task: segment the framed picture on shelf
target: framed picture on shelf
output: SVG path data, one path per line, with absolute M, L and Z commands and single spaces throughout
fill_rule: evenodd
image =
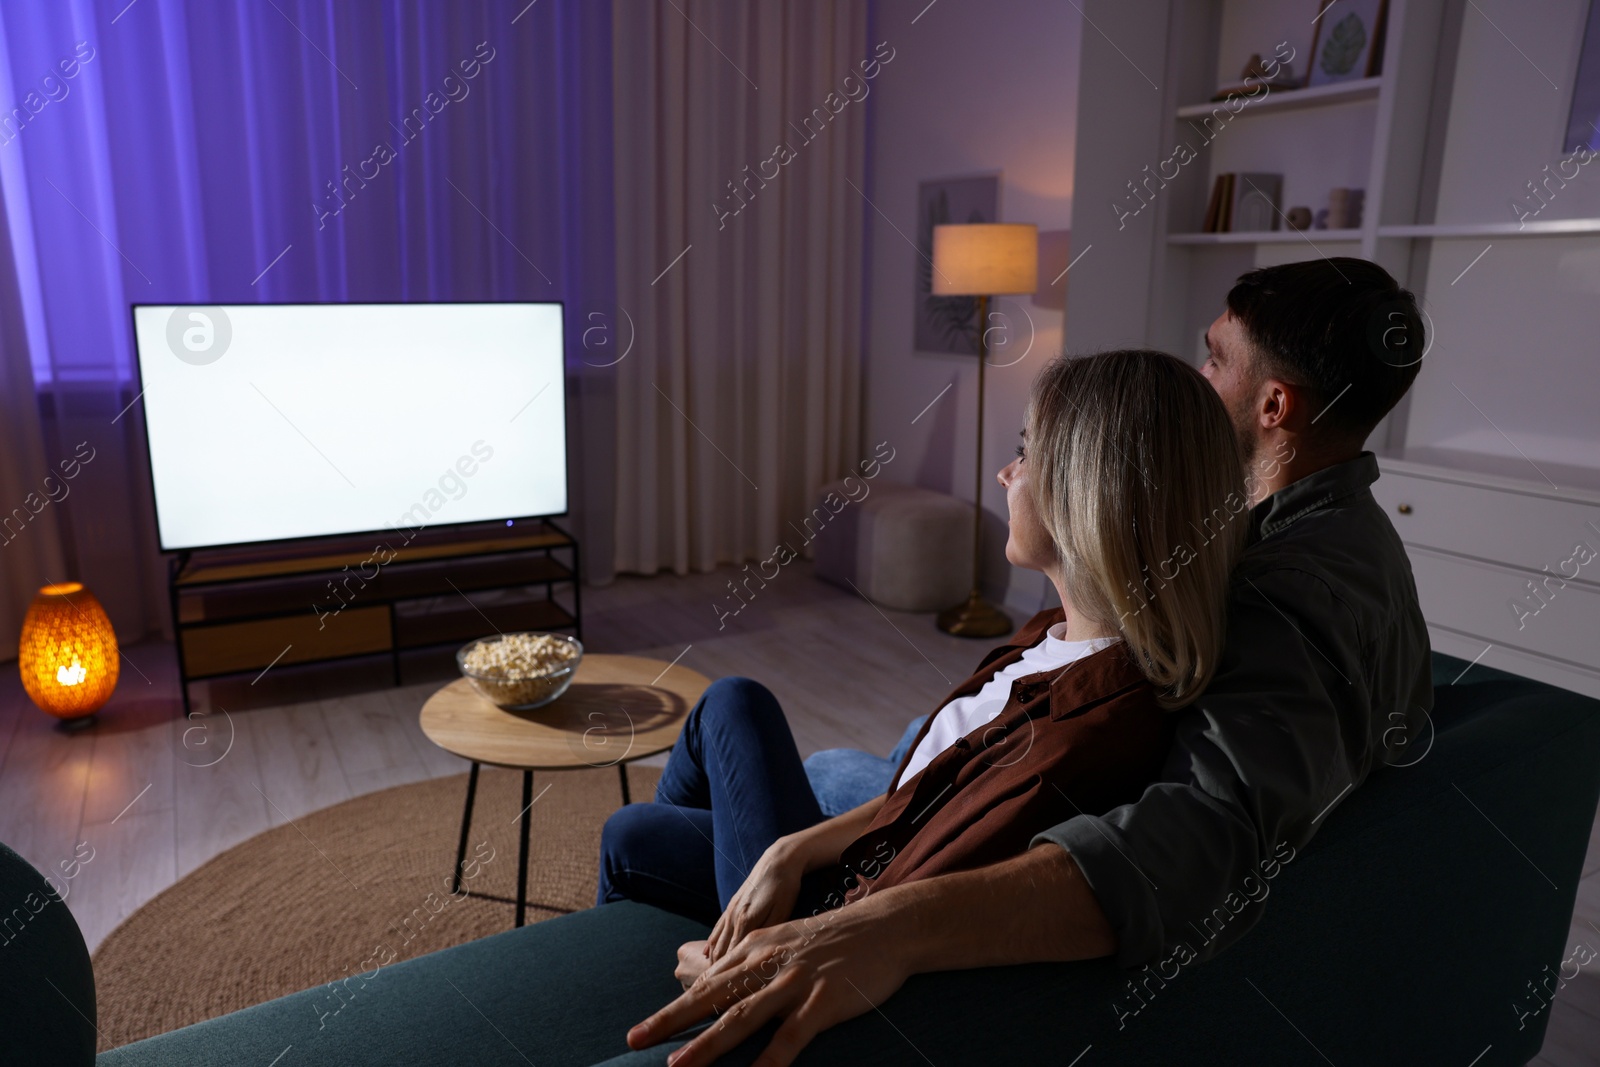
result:
M 1309 60 L 1306 87 L 1334 84 L 1376 76 L 1381 72 L 1384 30 L 1387 11 L 1387 0 L 1318 0 L 1319 6 Z
M 977 298 L 968 296 L 936 296 L 931 293 L 933 226 L 951 223 L 988 223 L 998 221 L 999 174 L 968 177 L 928 180 L 919 183 L 917 249 L 914 291 L 914 349 L 918 352 L 976 354 L 978 350 Z
M 1283 175 L 1274 173 L 1241 173 L 1236 176 L 1233 206 L 1230 215 L 1230 232 L 1263 232 L 1277 230 L 1281 212 L 1280 201 Z

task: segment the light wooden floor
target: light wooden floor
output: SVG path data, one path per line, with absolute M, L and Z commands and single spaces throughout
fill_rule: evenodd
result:
M 128 648 L 118 692 L 95 728 L 75 737 L 64 734 L 28 703 L 13 667 L 0 668 L 0 839 L 68 888 L 68 902 L 91 949 L 136 908 L 211 857 L 267 828 L 354 796 L 406 782 L 463 772 L 467 765 L 430 744 L 417 727 L 417 712 L 428 695 L 453 673 L 447 656 L 436 667 L 419 663 L 402 687 L 389 687 L 387 665 L 346 672 L 274 669 L 255 682 L 194 686 L 195 716 L 181 718 L 171 645 L 152 644 Z M 927 711 L 974 667 L 988 646 L 937 632 L 930 616 L 885 612 L 812 577 L 808 565 L 797 560 L 719 631 L 716 604 L 726 608 L 731 567 L 712 575 L 620 579 L 607 589 L 584 590 L 585 646 L 592 651 L 643 654 L 681 662 L 709 676 L 748 675 L 769 685 L 786 710 L 802 754 L 843 745 L 886 754 L 909 719 Z M 1539 1066 L 1563 1067 L 1594 1063 L 1600 1044 L 1600 959 L 1557 993 Z M 1568 944 L 1600 947 L 1600 836 L 1598 829 L 1590 847 Z
M 349 680 L 324 670 L 274 668 L 257 681 L 192 685 L 195 712 L 187 721 L 180 713 L 172 646 L 152 643 L 127 649 L 118 691 L 95 727 L 76 736 L 65 734 L 27 701 L 14 668 L 0 670 L 0 839 L 59 882 L 71 870 L 67 899 L 92 950 L 131 911 L 208 859 L 267 828 L 357 795 L 424 778 L 462 773 L 468 764 L 428 743 L 416 723 L 426 696 L 455 674 L 447 654 L 436 669 L 409 670 L 405 687 L 391 687 L 385 663 L 364 666 Z M 607 589 L 585 591 L 585 648 L 675 658 L 711 677 L 740 674 L 758 678 L 779 696 L 803 753 L 842 745 L 887 753 L 910 718 L 925 712 L 972 670 L 988 645 L 940 634 L 927 616 L 880 612 L 861 599 L 811 578 L 807 565 L 796 561 L 719 631 L 714 604 L 724 605 L 731 569 L 717 575 L 620 579 Z M 75 848 L 94 859 L 74 868 Z

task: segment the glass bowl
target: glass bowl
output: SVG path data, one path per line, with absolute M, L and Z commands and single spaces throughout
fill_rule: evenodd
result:
M 583 656 L 583 647 L 577 639 L 564 634 L 529 632 L 519 632 L 474 640 L 460 649 L 456 655 L 456 662 L 461 673 L 481 695 L 502 709 L 510 711 L 524 711 L 547 705 L 559 697 L 570 685 Z M 522 675 L 514 677 L 476 672 L 466 666 L 467 656 L 478 646 L 495 644 L 506 638 L 518 636 L 549 637 L 568 645 L 570 657 L 559 665 L 540 673 Z

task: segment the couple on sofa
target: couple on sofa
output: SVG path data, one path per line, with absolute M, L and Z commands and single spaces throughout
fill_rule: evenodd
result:
M 1169 957 L 1181 964 L 1210 957 L 1255 923 L 1262 880 L 1311 838 L 1332 807 L 1417 735 L 1432 704 L 1428 640 L 1402 543 L 1368 490 L 1379 470 L 1364 441 L 1413 381 L 1426 343 L 1417 303 L 1381 266 L 1343 257 L 1264 268 L 1241 276 L 1205 337 L 1209 356 L 1201 372 L 1166 354 L 1135 349 L 1051 362 L 1034 381 L 1017 456 L 998 473 L 1009 507 L 1008 561 L 1047 574 L 1061 598 L 992 652 L 920 727 L 890 778 L 831 819 L 819 807 L 779 704 L 751 679 L 720 679 L 694 707 L 651 803 L 627 805 L 608 820 L 602 842 L 599 903 L 632 898 L 712 923 L 710 938 L 681 946 L 677 974 L 686 992 L 628 1032 L 631 1047 L 649 1047 L 717 1016 L 668 1061 L 678 1067 L 704 1065 L 765 1027 L 772 1034 L 760 1064 L 789 1064 L 818 1032 L 877 1007 L 916 972 L 1112 956 L 1126 968 Z M 845 709 L 850 688 L 823 677 Z

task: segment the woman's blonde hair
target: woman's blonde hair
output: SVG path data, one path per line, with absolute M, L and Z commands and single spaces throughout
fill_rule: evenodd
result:
M 1034 385 L 1026 414 L 1028 480 L 1037 512 L 1053 540 L 1073 608 L 1088 619 L 1118 632 L 1166 708 L 1182 707 L 1201 693 L 1212 676 L 1224 642 L 1226 597 L 1230 572 L 1245 541 L 1249 519 L 1241 449 L 1222 401 L 1199 372 L 1174 356 L 1147 350 L 1120 350 L 1079 358 L 1059 357 L 1043 368 Z

